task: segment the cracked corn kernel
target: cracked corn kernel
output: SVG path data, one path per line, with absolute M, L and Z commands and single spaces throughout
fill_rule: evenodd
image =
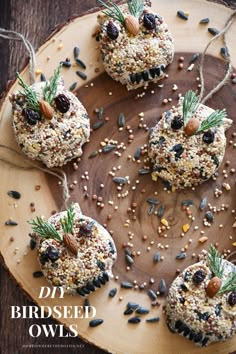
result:
M 182 227 L 183 232 L 186 233 L 189 229 L 190 228 L 189 224 L 184 224 Z

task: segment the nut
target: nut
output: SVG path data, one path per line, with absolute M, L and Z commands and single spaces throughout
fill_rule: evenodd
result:
M 213 295 L 217 295 L 216 294 L 220 289 L 222 284 L 222 280 L 216 276 L 212 278 L 209 282 L 206 289 L 206 294 L 211 298 L 215 296 Z
M 39 103 L 40 110 L 43 115 L 46 119 L 51 120 L 53 118 L 54 112 L 53 108 L 51 106 L 47 101 L 43 100 L 42 99 Z
M 63 237 L 63 241 L 65 245 L 73 254 L 77 256 L 78 251 L 78 247 L 77 243 L 75 239 L 72 235 L 68 234 L 64 234 Z
M 125 20 L 125 24 L 126 28 L 129 32 L 135 36 L 139 33 L 140 26 L 138 20 L 138 19 L 131 15 L 127 15 L 129 16 L 126 16 Z
M 200 124 L 199 120 L 195 118 L 191 118 L 186 125 L 184 129 L 185 134 L 189 136 L 193 135 L 198 129 Z

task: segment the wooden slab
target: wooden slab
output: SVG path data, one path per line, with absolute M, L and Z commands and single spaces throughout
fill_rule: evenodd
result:
M 199 20 L 208 16 L 211 20 L 211 27 L 222 28 L 231 11 L 221 6 L 202 1 L 181 1 L 182 10 L 191 12 L 189 20 L 185 22 L 176 17 L 176 13 L 179 8 L 179 1 L 173 0 L 169 2 L 154 2 L 154 9 L 165 17 L 175 39 L 176 54 L 174 63 L 168 69 L 169 78 L 163 80 L 164 87 L 150 86 L 142 99 L 135 99 L 138 92 L 127 92 L 125 88 L 111 80 L 102 70 L 96 42 L 91 36 L 95 28 L 96 13 L 72 21 L 41 47 L 37 54 L 38 67 L 49 77 L 59 62 L 67 57 L 73 58 L 73 46 L 78 45 L 81 49 L 81 57 L 88 65 L 88 88 L 81 81 L 77 95 L 88 109 L 92 124 L 98 120 L 93 112 L 96 107 L 104 107 L 105 115 L 111 119 L 100 129 L 92 133 L 90 143 L 85 146 L 78 170 L 74 170 L 72 163 L 67 165 L 65 169 L 70 183 L 77 181 L 75 188 L 71 193 L 71 201 L 78 201 L 84 213 L 107 225 L 108 230 L 112 230 L 118 251 L 118 260 L 114 268 L 114 273 L 118 278 L 88 297 L 97 310 L 96 317 L 105 319 L 103 325 L 94 329 L 88 328 L 88 320 L 63 319 L 62 323 L 67 327 L 71 324 L 77 324 L 80 336 L 102 348 L 114 353 L 160 353 L 171 354 L 174 350 L 183 353 L 199 353 L 199 349 L 185 339 L 168 331 L 162 311 L 165 299 L 160 298 L 161 306 L 152 308 L 150 316 L 145 316 L 138 326 L 127 325 L 127 319 L 123 314 L 127 301 L 135 301 L 145 306 L 152 307 L 145 290 L 120 290 L 120 281 L 124 280 L 146 282 L 147 286 L 157 290 L 160 279 L 164 278 L 168 286 L 175 277 L 176 268 L 183 269 L 197 259 L 190 256 L 208 247 L 210 243 L 219 242 L 219 250 L 227 249 L 233 250 L 231 236 L 235 241 L 235 233 L 232 228 L 234 217 L 230 211 L 236 209 L 235 192 L 235 177 L 229 173 L 230 168 L 236 168 L 234 145 L 228 145 L 224 161 L 231 160 L 231 166 L 226 168 L 223 162 L 217 181 L 208 181 L 194 191 L 185 191 L 178 193 L 166 193 L 161 182 L 154 184 L 148 176 L 138 176 L 138 170 L 142 165 L 129 160 L 128 155 L 133 155 L 137 148 L 147 142 L 147 132 L 138 128 L 139 120 L 138 113 L 144 112 L 144 120 L 148 127 L 153 126 L 162 112 L 177 102 L 177 95 L 191 88 L 197 89 L 197 69 L 187 73 L 188 62 L 192 53 L 201 52 L 211 37 L 206 28 L 198 25 Z M 1 163 L 1 186 L 0 190 L 1 210 L 0 223 L 2 224 L 0 250 L 6 266 L 25 292 L 39 305 L 55 306 L 78 305 L 84 301 L 79 297 L 69 297 L 46 300 L 38 298 L 40 286 L 48 285 L 44 279 L 34 279 L 31 273 L 39 269 L 35 251 L 29 251 L 28 245 L 29 241 L 28 234 L 30 230 L 27 220 L 37 215 L 49 216 L 52 210 L 59 210 L 61 206 L 60 187 L 57 180 L 35 171 L 23 171 Z M 220 40 L 211 49 L 206 61 L 205 74 L 207 91 L 217 83 L 224 75 L 225 63 L 217 57 L 222 44 Z M 234 125 L 227 133 L 228 141 L 233 140 L 231 136 L 235 129 L 235 85 L 228 83 L 208 104 L 214 108 L 227 108 L 228 115 L 234 120 Z M 155 192 L 166 208 L 165 217 L 171 225 L 166 238 L 158 236 L 157 229 L 160 223 L 156 215 L 147 215 L 148 206 L 146 199 L 154 196 Z M 7 97 L 1 106 L 0 142 L 17 149 L 11 127 L 11 108 Z M 210 203 L 219 207 L 223 204 L 228 205 L 228 211 L 223 211 L 217 214 L 215 222 L 210 229 L 203 228 L 203 214 L 198 211 L 199 202 L 203 196 L 207 196 Z M 100 142 L 107 138 L 125 143 L 126 149 L 119 158 L 112 152 L 88 159 L 89 154 L 100 147 Z M 129 197 L 125 198 L 117 198 L 118 192 L 109 173 L 111 168 L 121 166 L 117 175 L 130 175 Z M 196 219 L 185 237 L 180 237 L 182 224 L 190 221 L 181 209 L 181 202 L 185 199 L 191 199 L 195 202 L 192 210 Z M 135 257 L 135 262 L 130 271 L 126 270 L 122 245 L 130 241 L 135 251 L 140 251 L 141 255 Z M 202 353 L 227 353 L 235 349 L 236 341 L 232 339 L 226 343 L 213 345 L 200 349 Z M 117 120 L 120 111 L 126 115 L 126 123 L 133 131 L 134 141 L 128 145 L 128 130 L 118 131 Z M 234 23 L 227 35 L 228 45 L 236 67 L 236 50 L 233 39 L 236 31 Z M 78 79 L 75 73 L 77 66 L 70 69 L 62 69 L 67 87 Z M 169 247 L 159 251 L 164 257 L 163 261 L 155 266 L 152 261 L 153 254 L 157 249 L 158 242 Z M 221 188 L 223 181 L 230 183 L 232 188 L 230 192 L 224 192 L 218 200 L 214 196 L 215 186 Z M 135 210 L 136 221 L 130 221 L 130 227 L 125 227 L 126 220 L 132 217 L 126 212 L 133 202 L 138 203 Z M 199 245 L 200 231 L 193 231 L 193 225 L 198 225 L 200 230 L 204 229 L 209 239 L 205 245 Z M 187 243 L 189 247 L 186 260 L 176 262 L 174 258 Z M 16 202 L 7 196 L 7 191 L 12 189 L 20 191 L 23 197 Z M 5 151 L 3 155 L 20 165 L 25 165 L 25 160 Z M 93 194 L 103 197 L 105 207 L 101 210 L 91 198 Z M 155 315 L 162 317 L 159 324 L 146 324 L 144 319 Z M 108 299 L 108 291 L 114 287 L 118 287 L 118 295 L 113 299 Z M 11 217 L 20 224 L 16 227 L 2 226 Z M 178 59 L 183 54 L 185 58 L 184 70 L 178 71 Z M 174 100 L 168 105 L 162 105 L 163 98 L 170 98 Z M 229 176 L 226 181 L 221 174 L 223 169 L 227 170 Z M 30 212 L 30 202 L 35 202 L 35 213 Z M 80 177 L 88 170 L 89 181 Z M 172 91 L 173 83 L 180 87 L 176 92 Z M 16 82 L 8 93 L 13 92 L 17 87 Z M 153 285 L 149 285 L 149 281 L 152 276 L 155 281 Z M 27 80 L 27 67 L 22 74 Z M 39 191 L 34 190 L 36 185 L 42 186 Z M 142 240 L 142 235 L 147 235 L 147 241 Z M 59 43 L 63 43 L 63 48 L 58 50 Z M 111 221 L 107 221 L 108 214 L 112 215 Z M 15 238 L 15 242 L 10 242 L 11 235 Z M 113 206 L 108 204 L 109 200 L 114 202 Z M 114 206 L 118 206 L 118 210 L 114 211 Z M 139 193 L 144 188 L 146 193 Z M 187 242 L 191 237 L 192 243 Z M 87 192 L 89 197 L 85 198 Z

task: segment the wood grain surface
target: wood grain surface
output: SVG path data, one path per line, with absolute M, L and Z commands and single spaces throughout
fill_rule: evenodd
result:
M 21 321 L 20 330 L 18 327 L 18 322 L 10 320 L 9 309 L 11 305 L 28 306 L 32 304 L 26 297 L 11 278 L 6 270 L 1 266 L 0 304 L 1 314 L 1 326 L 0 333 L 1 337 L 0 346 L 2 354 L 34 353 L 38 354 L 51 352 L 76 353 L 86 353 L 97 354 L 105 352 L 88 344 L 77 338 L 63 339 L 57 338 L 56 340 L 41 337 L 40 340 L 29 337 L 28 330 L 30 324 L 34 323 L 34 320 L 27 320 Z M 35 48 L 39 47 L 58 25 L 65 22 L 74 15 L 79 15 L 94 7 L 97 3 L 93 0 L 81 1 L 66 1 L 59 0 L 56 2 L 41 0 L 36 1 L 30 0 L 0 0 L 0 27 L 15 30 L 23 34 L 31 41 Z M 27 58 L 23 45 L 19 43 L 7 42 L 4 40 L 0 39 L 0 53 L 1 57 L 0 78 L 0 93 L 5 90 L 7 82 L 15 77 L 15 71 L 20 69 L 25 65 Z M 43 348 L 23 348 L 23 345 L 38 344 L 47 345 L 54 344 L 67 346 L 69 342 L 70 348 L 62 347 L 60 349 L 47 347 Z M 216 1 L 219 3 L 223 3 L 227 6 L 235 7 L 235 0 Z M 55 323 L 50 319 L 48 320 L 38 320 L 37 323 Z

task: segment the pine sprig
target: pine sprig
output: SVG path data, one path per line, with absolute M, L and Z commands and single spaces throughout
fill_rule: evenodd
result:
M 198 97 L 195 92 L 194 92 L 190 90 L 188 91 L 187 91 L 184 97 L 182 109 L 183 120 L 184 122 L 184 126 L 186 126 L 189 120 L 194 114 L 197 110 L 199 105 L 198 102 Z
M 142 0 L 127 0 L 127 2 L 130 14 L 134 16 L 135 17 L 139 17 L 143 11 L 144 5 L 144 1 Z
M 221 279 L 223 275 L 224 270 L 223 261 L 222 257 L 220 256 L 218 252 L 212 244 L 211 243 L 208 253 L 207 258 L 207 262 L 210 269 L 214 276 L 216 276 Z
M 51 105 L 56 94 L 58 83 L 62 66 L 62 64 L 60 64 L 58 68 L 55 70 L 54 71 L 54 75 L 47 81 L 43 91 L 44 99 Z
M 120 7 L 111 1 L 107 1 L 107 3 L 101 0 L 96 0 L 108 10 L 106 11 L 102 11 L 105 15 L 113 19 L 118 21 L 119 22 L 123 25 L 125 25 L 125 17 L 120 8 Z
M 210 128 L 219 126 L 223 124 L 223 120 L 226 116 L 226 112 L 225 109 L 221 110 L 222 111 L 217 110 L 212 113 L 203 121 L 202 121 L 200 126 L 196 133 L 200 133 L 206 130 L 209 130 Z
M 17 72 L 16 74 L 19 81 L 19 85 L 24 89 L 23 93 L 21 90 L 20 93 L 21 95 L 25 96 L 26 104 L 27 102 L 27 107 L 35 111 L 40 111 L 39 104 L 36 94 L 23 80 L 19 73 Z
M 60 219 L 60 221 L 62 228 L 64 232 L 64 233 L 69 234 L 72 232 L 74 221 L 75 215 L 73 203 L 67 211 L 67 214 L 64 218 Z
M 32 225 L 32 230 L 37 234 L 44 238 L 52 238 L 57 240 L 62 241 L 62 238 L 53 225 L 45 221 L 41 218 L 40 217 L 36 217 L 36 220 L 30 221 L 27 222 L 31 225 Z
M 236 289 L 236 272 L 230 274 L 229 278 L 226 279 L 226 280 L 220 289 L 218 293 L 221 293 L 235 291 Z

